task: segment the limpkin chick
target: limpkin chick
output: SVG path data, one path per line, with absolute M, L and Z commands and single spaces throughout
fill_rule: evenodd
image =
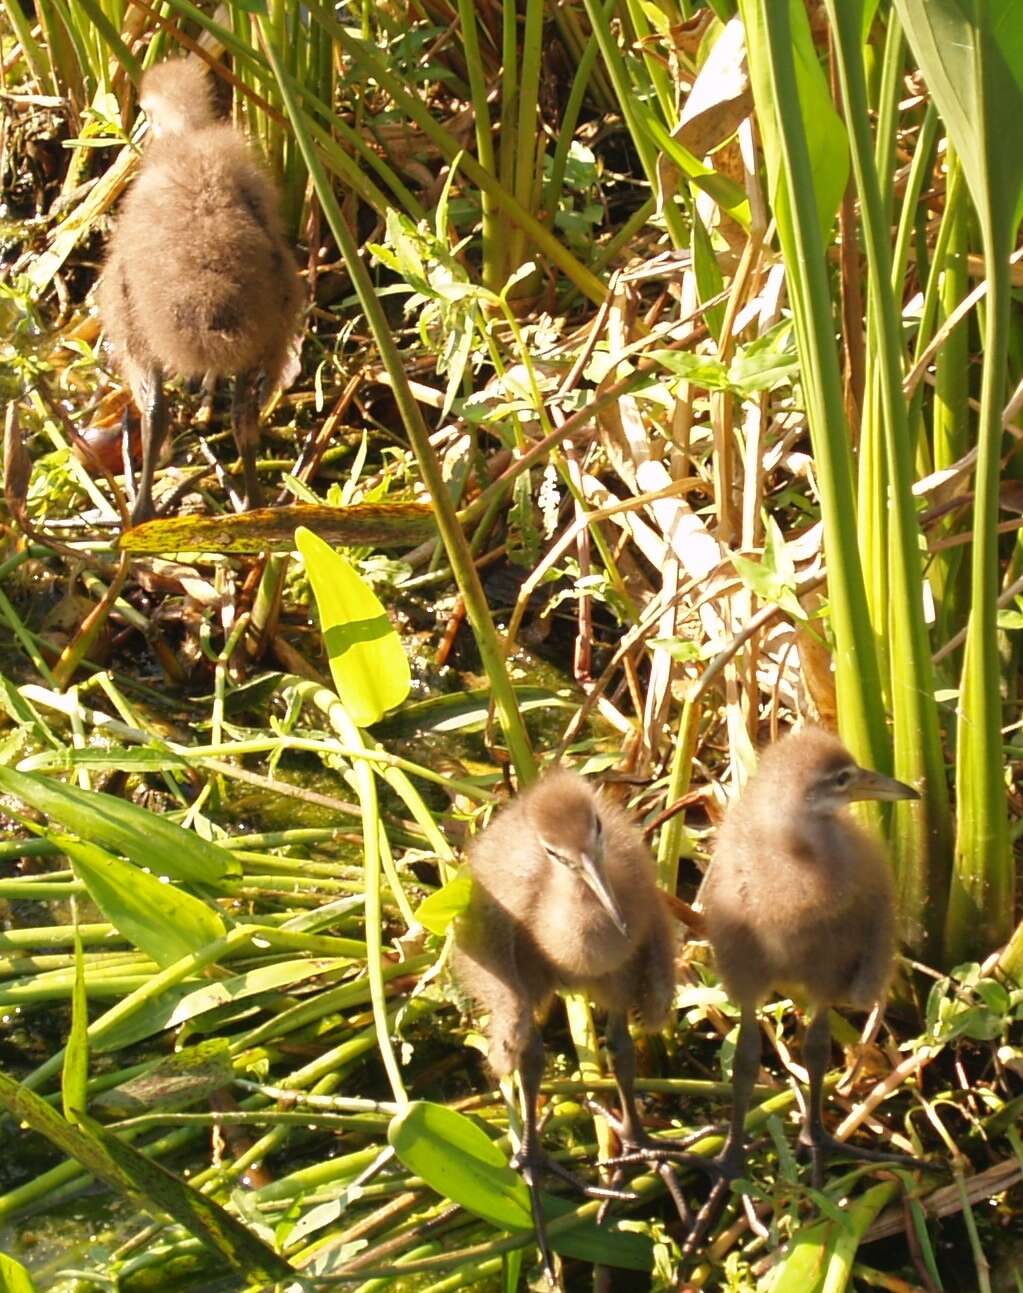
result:
M 152 67 L 142 78 L 140 102 L 149 119 L 152 134 L 138 176 L 124 202 L 111 239 L 97 296 L 103 325 L 142 414 L 143 464 L 131 518 L 134 524 L 153 516 L 153 477 L 166 426 L 163 374 L 236 376 L 231 425 L 242 461 L 247 506 L 258 506 L 260 491 L 256 468 L 260 387 L 278 380 L 294 333 L 302 294 L 297 268 L 283 233 L 275 186 L 242 137 L 217 115 L 212 81 L 202 62 L 175 58 Z
M 895 913 L 892 877 L 879 842 L 854 823 L 844 809 L 852 801 L 918 799 L 918 793 L 907 784 L 857 765 L 840 740 L 822 729 L 810 727 L 788 735 L 764 751 L 757 771 L 724 817 L 701 894 L 708 934 L 724 986 L 742 1011 L 733 1072 L 733 1106 L 729 1131 L 718 1162 L 722 1175 L 697 1221 L 697 1238 L 706 1232 L 724 1205 L 731 1181 L 741 1176 L 745 1166 L 744 1123 L 759 1065 L 760 1039 L 755 1008 L 776 988 L 791 990 L 810 1003 L 811 1015 L 801 1053 L 809 1076 L 808 1106 L 799 1141 L 811 1157 L 813 1185 L 820 1189 L 827 1154 L 922 1167 L 917 1160 L 838 1142 L 825 1128 L 822 1117 L 824 1081 L 831 1053 L 828 1007 L 845 1005 L 868 1010 L 884 997 L 892 970 L 895 945 Z
M 599 797 L 583 778 L 564 769 L 550 772 L 505 807 L 470 848 L 469 861 L 474 883 L 471 903 L 456 932 L 455 972 L 464 989 L 490 1017 L 486 1025 L 491 1065 L 500 1078 L 518 1069 L 525 1107 L 522 1144 L 513 1162 L 529 1187 L 537 1239 L 549 1282 L 555 1283 L 537 1182 L 544 1171 L 552 1171 L 595 1197 L 622 1197 L 617 1192 L 584 1186 L 541 1151 L 537 1127 L 537 1105 L 544 1066 L 544 1049 L 537 1021 L 557 989 L 580 989 L 608 1012 L 607 1038 L 622 1111 L 619 1133 L 631 1162 L 646 1156 L 668 1178 L 664 1144 L 646 1138 L 634 1099 L 635 1055 L 628 1027 L 628 1013 L 635 1011 L 648 1031 L 662 1028 L 671 1006 L 675 981 L 672 933 L 643 837 L 620 809 Z M 681 1211 L 686 1205 L 672 1179 L 668 1184 Z

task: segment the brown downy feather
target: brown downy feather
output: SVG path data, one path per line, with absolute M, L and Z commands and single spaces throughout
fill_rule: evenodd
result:
M 456 936 L 455 974 L 466 991 L 489 1016 L 490 1061 L 499 1076 L 514 1070 L 535 1029 L 535 1018 L 558 988 L 580 989 L 607 1010 L 636 1010 L 648 1030 L 661 1028 L 670 1008 L 675 983 L 672 929 L 655 883 L 653 864 L 639 831 L 620 809 L 600 798 L 580 776 L 566 770 L 549 773 L 501 810 L 470 849 L 469 862 L 475 886 L 470 909 L 460 921 Z M 543 842 L 569 857 L 589 847 L 597 817 L 601 825 L 604 875 L 628 930 L 623 935 L 590 888 L 567 867 L 550 859 Z
M 763 752 L 758 769 L 724 818 L 701 895 L 709 936 L 724 984 L 736 1002 L 761 1002 L 775 988 L 793 989 L 816 1005 L 850 1005 L 868 1008 L 884 995 L 891 971 L 895 940 L 894 894 L 891 874 L 879 843 L 853 822 L 843 804 L 866 795 L 856 794 L 855 762 L 839 740 L 820 728 L 807 728 L 784 738 Z M 849 776 L 848 794 L 833 779 Z
M 276 188 L 241 136 L 228 124 L 216 120 L 210 76 L 195 62 L 179 59 L 156 65 L 143 78 L 141 100 L 153 124 L 154 137 L 147 147 L 139 175 L 123 203 L 109 247 L 98 296 L 102 320 L 113 349 L 132 366 L 146 370 L 155 363 L 179 376 L 227 375 L 257 368 L 275 382 L 285 361 L 301 300 L 301 283 L 281 226 Z

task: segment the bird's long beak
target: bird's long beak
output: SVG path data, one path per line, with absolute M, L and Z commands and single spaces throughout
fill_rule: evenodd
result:
M 601 865 L 595 858 L 586 852 L 579 854 L 582 878 L 595 895 L 617 928 L 624 936 L 628 937 L 628 928 L 614 895 L 608 883 Z
M 859 768 L 856 779 L 849 788 L 849 800 L 882 800 L 886 801 L 905 800 L 918 800 L 920 796 L 917 790 L 905 783 L 869 769 Z

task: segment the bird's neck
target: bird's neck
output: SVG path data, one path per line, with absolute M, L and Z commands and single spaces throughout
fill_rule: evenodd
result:
M 841 851 L 842 826 L 833 815 L 805 814 L 795 813 L 792 817 L 787 830 L 793 856 L 812 864 L 837 856 Z

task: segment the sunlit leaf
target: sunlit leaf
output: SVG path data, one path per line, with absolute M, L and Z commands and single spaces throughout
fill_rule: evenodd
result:
M 26 774 L 0 766 L 0 790 L 14 795 L 78 835 L 120 853 L 157 874 L 188 882 L 214 886 L 226 876 L 241 874 L 241 863 L 228 852 L 161 816 L 114 796 L 80 789 L 51 778 Z
M 434 934 L 444 935 L 450 923 L 468 908 L 472 890 L 472 876 L 464 867 L 459 873 L 421 903 L 415 914 L 417 921 Z
M 153 520 L 123 532 L 117 545 L 123 550 L 138 553 L 166 553 L 207 550 L 236 553 L 256 553 L 268 550 L 285 552 L 294 550 L 294 531 L 299 526 L 309 527 L 328 542 L 345 546 L 390 547 L 416 543 L 437 533 L 432 508 L 418 503 L 357 504 L 342 508 L 308 504 L 256 509 L 244 513 L 222 516 L 185 516 Z
M 36 1288 L 28 1272 L 18 1261 L 0 1251 L 0 1293 L 36 1293 Z
M 49 834 L 49 838 L 70 858 L 75 872 L 85 885 L 93 901 L 121 934 L 160 965 L 166 966 L 198 951 L 214 940 L 224 937 L 226 928 L 219 914 L 200 900 L 92 844 L 58 834 Z
M 295 541 L 304 560 L 319 612 L 320 623 L 337 693 L 353 721 L 360 727 L 370 726 L 407 698 L 411 683 L 411 672 L 402 644 L 376 594 L 341 554 L 312 532 L 300 527 L 295 533 Z
M 528 1189 L 497 1146 L 475 1122 L 455 1111 L 427 1101 L 414 1102 L 391 1120 L 387 1139 L 404 1164 L 444 1197 L 454 1201 L 502 1230 L 529 1231 L 533 1226 Z M 641 1236 L 602 1227 L 587 1219 L 569 1231 L 549 1235 L 550 1246 L 559 1253 L 602 1264 L 649 1271 L 652 1263 L 651 1243 Z M 549 1221 L 575 1209 L 571 1201 L 544 1194 L 543 1207 Z

